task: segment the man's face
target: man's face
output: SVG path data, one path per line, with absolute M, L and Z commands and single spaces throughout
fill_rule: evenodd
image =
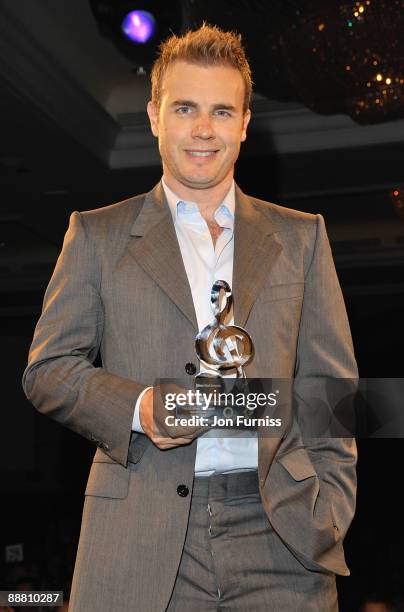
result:
M 160 154 L 163 162 L 164 175 L 175 188 L 179 183 L 191 189 L 207 189 L 231 179 L 240 148 L 240 143 L 246 139 L 246 130 L 250 117 L 250 111 L 243 113 L 244 91 L 244 81 L 239 71 L 229 66 L 202 66 L 182 61 L 176 61 L 167 70 L 164 76 L 159 110 L 150 101 L 147 108 L 154 136 L 158 137 Z

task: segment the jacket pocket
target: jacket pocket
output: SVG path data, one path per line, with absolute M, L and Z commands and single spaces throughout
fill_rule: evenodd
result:
M 318 475 L 305 449 L 303 448 L 298 448 L 276 458 L 277 460 L 281 464 L 296 481 L 301 481 L 307 478 Z
M 130 474 L 130 470 L 117 463 L 104 462 L 100 461 L 96 461 L 92 464 L 85 492 L 85 496 L 93 496 L 119 499 L 123 499 L 127 497 L 129 485 Z
M 293 299 L 302 298 L 304 293 L 304 282 L 298 282 L 294 283 L 280 284 L 271 286 L 267 286 L 264 290 L 261 297 L 261 302 L 264 303 L 281 300 L 288 299 Z

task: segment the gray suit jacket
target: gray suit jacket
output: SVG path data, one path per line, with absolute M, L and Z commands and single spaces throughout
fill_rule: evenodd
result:
M 62 251 L 46 293 L 41 317 L 37 325 L 22 385 L 35 408 L 97 444 L 85 494 L 85 504 L 70 607 L 73 612 L 143 610 L 160 612 L 166 608 L 173 587 L 185 538 L 191 497 L 178 496 L 177 486 L 184 483 L 192 491 L 196 443 L 164 451 L 157 449 L 146 436 L 131 431 L 134 406 L 139 393 L 157 377 L 182 378 L 186 362 L 196 362 L 194 343 L 197 327 L 192 298 L 170 212 L 160 183 L 150 192 L 98 210 L 72 214 Z M 236 324 L 246 327 L 255 343 L 255 359 L 246 369 L 249 377 L 294 377 L 297 388 L 310 376 L 357 377 L 357 372 L 347 318 L 322 217 L 301 213 L 246 196 L 236 188 L 235 243 L 233 286 Z M 341 544 L 354 514 L 356 449 L 354 439 L 304 439 L 294 427 L 284 439 L 259 436 L 259 478 L 262 500 L 270 523 L 288 547 L 308 570 L 349 575 Z M 100 350 L 103 367 L 95 368 L 92 363 Z

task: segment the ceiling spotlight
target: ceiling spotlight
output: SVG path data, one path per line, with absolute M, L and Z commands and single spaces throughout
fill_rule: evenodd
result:
M 129 39 L 135 43 L 145 44 L 152 38 L 155 33 L 156 27 L 156 21 L 153 15 L 149 11 L 135 10 L 127 14 L 122 23 L 122 30 Z
M 137 74 L 145 74 L 150 68 L 156 57 L 159 44 L 173 33 L 180 34 L 183 30 L 183 12 L 180 0 L 172 0 L 168 2 L 164 0 L 89 0 L 91 9 L 101 35 L 111 40 L 119 52 L 129 60 Z

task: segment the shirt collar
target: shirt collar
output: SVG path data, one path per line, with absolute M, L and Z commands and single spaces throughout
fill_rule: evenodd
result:
M 163 177 L 161 181 L 163 187 L 174 223 L 179 220 L 184 220 L 189 214 L 195 216 L 196 212 L 200 217 L 199 208 L 195 202 L 182 200 L 168 187 Z M 233 180 L 229 190 L 225 196 L 222 203 L 215 211 L 215 218 L 218 224 L 223 227 L 230 227 L 232 230 L 234 226 L 235 202 L 235 184 Z

